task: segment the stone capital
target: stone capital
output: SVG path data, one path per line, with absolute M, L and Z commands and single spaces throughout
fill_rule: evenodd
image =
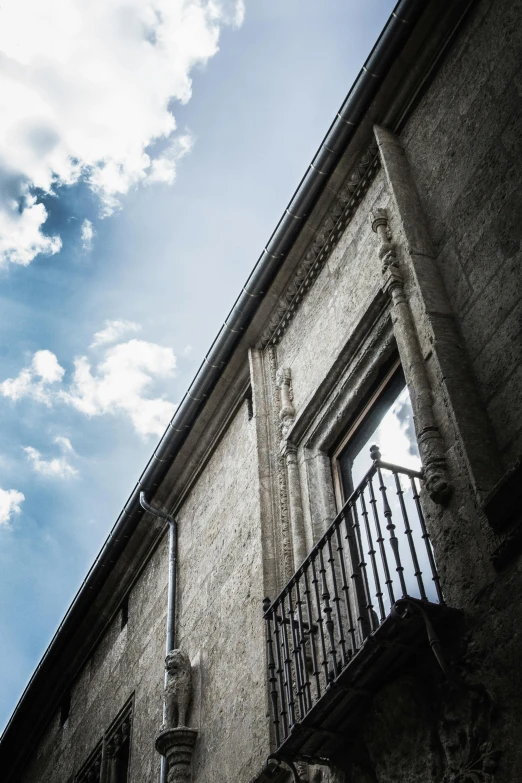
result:
M 190 783 L 191 777 L 192 758 L 195 744 L 198 734 L 197 730 L 185 727 L 164 729 L 157 737 L 155 745 L 157 751 L 166 758 L 167 764 L 167 779 L 168 783 Z

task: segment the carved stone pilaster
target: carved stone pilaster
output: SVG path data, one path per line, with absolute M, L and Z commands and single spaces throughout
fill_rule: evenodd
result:
M 306 542 L 304 530 L 304 518 L 301 489 L 297 456 L 297 448 L 288 438 L 292 426 L 295 420 L 296 413 L 293 401 L 291 369 L 280 367 L 276 374 L 276 383 L 279 390 L 279 419 L 281 435 L 280 450 L 286 469 L 286 480 L 293 553 L 294 569 L 298 567 L 306 556 Z
M 297 447 L 289 441 L 283 442 L 281 450 L 286 463 L 289 507 L 292 536 L 294 563 L 296 569 L 306 557 L 307 551 L 304 529 L 304 517 L 301 488 L 297 455 Z
M 439 504 L 444 504 L 450 496 L 453 488 L 448 476 L 443 442 L 433 412 L 433 401 L 431 389 L 409 304 L 404 289 L 402 273 L 398 259 L 396 245 L 393 243 L 386 210 L 377 208 L 372 215 L 372 228 L 378 234 L 380 241 L 379 256 L 382 262 L 383 290 L 390 296 L 392 304 L 392 319 L 395 337 L 409 389 L 414 417 L 414 422 L 427 490 L 432 500 Z
M 192 672 L 190 660 L 185 652 L 180 649 L 169 651 L 166 657 L 165 662 L 167 677 L 165 689 L 165 727 L 157 737 L 155 745 L 157 751 L 166 758 L 168 783 L 188 783 L 191 779 L 191 768 L 193 751 L 198 732 L 184 725 L 188 720 L 192 694 Z
M 286 439 L 289 431 L 295 419 L 296 412 L 293 403 L 293 397 L 291 385 L 291 370 L 288 368 L 279 368 L 276 375 L 276 380 L 280 393 L 280 410 L 279 415 L 282 439 Z
M 167 766 L 167 779 L 168 783 L 190 783 L 192 775 L 192 758 L 198 731 L 187 727 L 168 728 L 161 732 L 156 740 L 155 746 L 157 751 L 166 758 Z
M 294 570 L 293 565 L 293 557 L 291 541 L 290 524 L 288 504 L 287 475 L 284 455 L 278 452 L 275 465 L 278 485 L 279 507 L 281 526 L 280 532 L 281 536 L 281 544 L 283 559 L 283 574 L 285 583 L 292 575 Z M 272 406 L 273 424 L 276 433 L 280 433 L 280 425 L 279 412 L 281 408 L 281 391 L 277 379 L 277 365 L 276 348 L 270 344 L 266 349 L 269 364 L 272 393 Z

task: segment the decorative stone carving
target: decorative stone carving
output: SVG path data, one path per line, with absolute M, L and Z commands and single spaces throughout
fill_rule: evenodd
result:
M 165 724 L 167 728 L 173 728 L 181 726 L 186 726 L 192 693 L 192 671 L 190 661 L 186 653 L 179 648 L 168 653 L 165 660 L 167 675 L 167 683 L 165 689 L 166 720 Z
M 128 760 L 128 746 L 126 750 L 124 745 L 129 741 L 131 724 L 130 713 L 121 722 L 112 733 L 106 747 L 106 752 L 108 767 L 108 778 L 107 783 L 120 783 L 123 778 L 122 766 L 126 752 Z
M 168 783 L 188 783 L 191 779 L 191 766 L 193 752 L 198 732 L 186 726 L 192 694 L 192 671 L 189 658 L 183 650 L 177 649 L 168 653 L 165 663 L 167 674 L 167 681 L 165 689 L 165 703 L 166 711 L 165 728 L 157 737 L 155 746 L 157 751 L 166 758 Z
M 319 274 L 329 255 L 339 240 L 368 189 L 380 165 L 377 146 L 372 144 L 359 161 L 330 205 L 328 212 L 299 264 L 295 273 L 280 299 L 276 310 L 259 342 L 259 347 L 263 349 L 270 344 L 274 345 L 278 343 L 295 314 L 299 305 Z
M 495 706 L 485 689 L 480 686 L 472 686 L 465 690 L 454 688 L 447 694 L 443 708 L 443 718 L 440 729 L 440 739 L 444 750 L 446 771 L 443 783 L 492 783 L 501 753 L 495 747 L 490 737 L 495 716 Z
M 283 558 L 283 574 L 285 583 L 291 577 L 294 571 L 290 529 L 286 467 L 285 466 L 285 456 L 279 452 L 275 458 L 276 462 L 275 466 L 277 475 L 279 500 L 281 547 Z M 277 434 L 280 430 L 279 411 L 281 407 L 280 401 L 281 397 L 280 389 L 277 382 L 277 369 L 276 348 L 270 344 L 266 349 L 269 364 L 272 395 L 272 403 L 271 407 L 274 427 Z M 274 456 L 276 451 L 274 447 Z
M 191 773 L 192 757 L 198 732 L 194 729 L 182 727 L 171 729 L 167 729 L 159 734 L 156 740 L 156 750 L 166 758 L 168 772 L 167 773 L 167 779 L 168 783 L 189 783 L 191 779 Z
M 433 412 L 433 402 L 431 389 L 411 312 L 404 289 L 403 278 L 398 258 L 396 246 L 393 242 L 386 209 L 375 209 L 372 216 L 372 228 L 378 234 L 380 241 L 379 256 L 382 262 L 383 290 L 390 296 L 392 303 L 392 318 L 395 336 L 407 382 L 410 390 L 411 401 L 414 414 L 414 422 L 427 490 L 432 500 L 440 504 L 446 503 L 452 492 L 453 487 L 448 477 L 444 446 Z
M 294 569 L 303 561 L 307 553 L 304 529 L 304 516 L 296 446 L 288 440 L 288 436 L 295 419 L 296 412 L 293 403 L 293 398 L 291 382 L 291 369 L 280 367 L 276 374 L 276 381 L 279 392 L 279 419 L 281 435 L 280 451 L 286 466 L 286 484 L 292 536 L 293 562 Z
M 276 380 L 280 393 L 280 408 L 279 415 L 282 438 L 286 440 L 290 429 L 295 419 L 296 412 L 293 403 L 293 395 L 291 385 L 291 370 L 288 368 L 278 368 L 276 376 Z

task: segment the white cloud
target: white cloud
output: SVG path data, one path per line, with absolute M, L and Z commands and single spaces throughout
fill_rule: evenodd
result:
M 133 339 L 127 342 L 115 345 L 107 350 L 104 358 L 93 373 L 89 360 L 84 356 L 75 360 L 75 368 L 72 385 L 68 391 L 62 393 L 62 400 L 89 416 L 120 412 L 129 416 L 137 432 L 144 436 L 151 434 L 161 435 L 175 410 L 175 405 L 162 398 L 151 399 L 144 396 L 154 378 L 171 377 L 176 365 L 176 359 L 171 349 L 141 340 Z
M 108 321 L 104 330 L 96 333 L 93 346 L 105 345 L 103 357 L 94 368 L 87 356 L 77 357 L 74 362 L 75 369 L 70 384 L 66 388 L 62 383 L 65 371 L 59 364 L 55 355 L 49 351 L 39 351 L 35 353 L 30 366 L 22 370 L 16 378 L 3 381 L 0 385 L 0 393 L 16 401 L 25 398 L 30 398 L 48 405 L 65 404 L 88 416 L 113 415 L 125 415 L 130 419 L 136 431 L 142 436 L 161 435 L 175 411 L 175 405 L 163 397 L 154 397 L 149 394 L 155 380 L 171 377 L 176 367 L 176 358 L 172 349 L 142 340 L 133 339 L 110 346 L 106 345 L 128 331 L 138 331 L 141 327 L 133 322 L 121 321 Z M 53 460 L 44 463 L 55 467 L 45 468 L 40 453 L 28 446 L 26 452 L 35 469 L 42 473 L 46 470 L 59 470 L 64 463 Z M 66 438 L 56 439 L 64 455 L 73 449 Z
M 26 499 L 22 492 L 12 489 L 8 490 L 0 489 L 0 525 L 8 526 L 12 516 L 21 512 L 20 504 Z
M 41 229 L 47 218 L 47 211 L 42 203 L 36 203 L 36 199 L 26 193 L 22 208 L 17 200 L 10 198 L 3 201 L 0 194 L 0 263 L 4 261 L 24 266 L 30 264 L 34 257 L 40 253 L 49 254 L 56 254 L 60 249 L 62 243 L 60 237 L 49 237 L 42 234 Z
M 81 228 L 81 236 L 82 246 L 85 251 L 90 251 L 92 248 L 92 244 L 95 233 L 92 222 L 88 219 L 84 219 Z
M 53 383 L 60 382 L 63 378 L 65 371 L 59 364 L 56 356 L 50 350 L 40 350 L 34 354 L 32 362 L 32 368 L 35 375 L 40 377 L 44 383 Z
M 22 370 L 15 378 L 7 379 L 0 383 L 0 394 L 15 401 L 27 397 L 35 399 L 48 405 L 51 405 L 52 385 L 62 381 L 65 370 L 59 364 L 57 358 L 51 351 L 42 350 L 35 353 L 30 366 Z
M 141 330 L 141 326 L 137 323 L 126 320 L 107 320 L 105 323 L 105 328 L 95 333 L 93 340 L 90 347 L 95 347 L 106 344 L 115 342 L 130 332 L 135 333 Z
M 70 464 L 67 457 L 75 453 L 69 439 L 62 436 L 57 436 L 54 440 L 63 454 L 59 457 L 55 457 L 47 460 L 42 458 L 41 453 L 36 449 L 32 447 L 24 447 L 23 450 L 26 454 L 34 471 L 46 477 L 53 478 L 69 478 L 78 474 L 78 470 Z
M 186 134 L 175 137 L 176 123 L 171 110 L 174 101 L 187 102 L 191 95 L 191 70 L 197 65 L 205 64 L 217 51 L 220 28 L 224 25 L 240 26 L 245 13 L 242 0 L 49 0 L 4 0 L 1 10 L 0 41 L 0 91 L 3 105 L 0 117 L 0 232 L 0 260 L 27 264 L 39 253 L 56 253 L 60 248 L 60 239 L 42 234 L 47 216 L 45 208 L 28 195 L 32 187 L 52 194 L 58 185 L 72 185 L 82 177 L 101 198 L 103 214 L 108 215 L 119 207 L 119 198 L 137 184 L 149 181 L 170 183 L 174 180 L 177 160 L 190 149 L 191 139 Z
M 174 138 L 163 151 L 160 156 L 151 162 L 150 171 L 147 180 L 148 184 L 159 183 L 164 183 L 169 185 L 173 183 L 176 175 L 176 166 L 178 161 L 190 151 L 193 145 L 193 138 L 189 135 L 185 135 Z

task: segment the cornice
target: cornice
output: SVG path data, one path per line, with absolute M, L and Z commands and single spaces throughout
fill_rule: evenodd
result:
M 322 268 L 347 227 L 380 167 L 380 161 L 376 144 L 372 143 L 347 177 L 343 185 L 332 201 L 327 212 L 280 299 L 271 318 L 258 343 L 258 348 L 263 349 L 268 345 L 277 345 L 295 314 L 300 304 L 318 276 Z

